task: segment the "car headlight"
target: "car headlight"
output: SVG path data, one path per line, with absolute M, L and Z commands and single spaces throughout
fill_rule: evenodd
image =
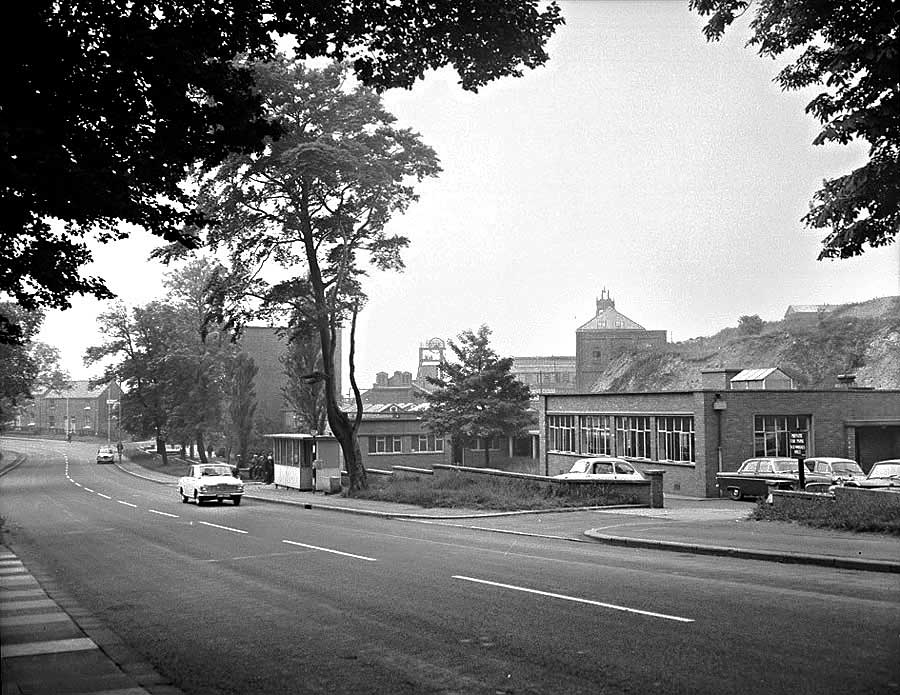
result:
M 206 486 L 200 486 L 198 490 L 198 491 L 202 493 L 206 493 L 207 491 L 207 490 Z

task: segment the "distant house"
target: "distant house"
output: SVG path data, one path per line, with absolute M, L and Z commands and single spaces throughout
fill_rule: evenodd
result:
M 778 368 L 771 367 L 762 369 L 746 369 L 739 372 L 730 379 L 730 389 L 735 390 L 789 390 L 794 388 L 794 380 Z
M 42 432 L 55 433 L 66 433 L 107 436 L 111 438 L 117 438 L 119 416 L 118 405 L 122 392 L 118 384 L 114 382 L 92 386 L 88 380 L 74 380 L 67 389 L 48 389 L 36 395 L 31 405 L 25 408 L 16 421 L 16 427 Z
M 575 393 L 576 373 L 576 356 L 527 356 L 525 357 L 514 357 L 511 372 L 519 381 L 529 386 L 533 396 L 548 393 Z
M 795 322 L 810 323 L 818 321 L 824 314 L 835 310 L 839 305 L 819 304 L 811 304 L 807 305 L 789 305 L 783 319 Z

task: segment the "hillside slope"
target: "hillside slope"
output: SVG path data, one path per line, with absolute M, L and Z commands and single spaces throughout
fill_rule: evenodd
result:
M 799 388 L 833 388 L 839 374 L 856 374 L 856 385 L 885 389 L 900 389 L 900 297 L 884 297 L 857 304 L 842 305 L 812 321 L 791 319 L 764 323 L 759 334 L 745 335 L 737 328 L 727 328 L 710 337 L 697 338 L 655 350 L 623 355 L 613 362 L 594 384 L 593 391 L 619 391 L 693 390 L 701 386 L 701 370 L 720 367 L 735 368 L 755 368 L 778 367 L 794 377 Z

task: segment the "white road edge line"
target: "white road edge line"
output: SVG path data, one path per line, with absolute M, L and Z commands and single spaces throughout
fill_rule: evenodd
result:
M 306 548 L 320 551 L 359 559 L 372 562 L 378 561 L 376 560 L 378 559 L 365 556 L 353 554 L 331 549 L 297 542 L 283 539 L 283 543 Z
M 198 523 L 212 527 L 219 528 L 219 529 L 231 531 L 236 533 L 247 534 L 248 531 L 238 529 L 203 521 L 199 521 Z
M 98 492 L 97 495 L 103 498 L 110 500 L 113 499 L 109 496 Z
M 179 518 L 179 516 L 177 515 L 172 514 L 152 509 L 147 510 L 151 513 L 152 513 L 172 518 Z
M 136 504 L 132 504 L 132 503 L 120 500 L 117 500 L 118 503 L 127 506 L 134 508 L 138 507 L 137 506 Z
M 481 584 L 549 597 L 561 599 L 626 612 L 684 623 L 696 622 L 693 619 L 653 612 L 607 603 L 549 592 L 485 580 L 454 574 L 452 578 Z

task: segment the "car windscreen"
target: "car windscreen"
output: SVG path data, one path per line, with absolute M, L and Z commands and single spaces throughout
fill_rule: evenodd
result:
M 200 472 L 201 476 L 232 476 L 232 470 L 226 466 L 211 466 L 202 468 Z
M 832 465 L 832 469 L 835 474 L 856 475 L 863 475 L 863 472 L 861 468 L 857 463 L 849 462 L 834 462 Z
M 900 476 L 900 464 L 881 464 L 879 465 L 875 465 L 871 470 L 868 477 L 872 478 L 881 477 L 889 477 Z

